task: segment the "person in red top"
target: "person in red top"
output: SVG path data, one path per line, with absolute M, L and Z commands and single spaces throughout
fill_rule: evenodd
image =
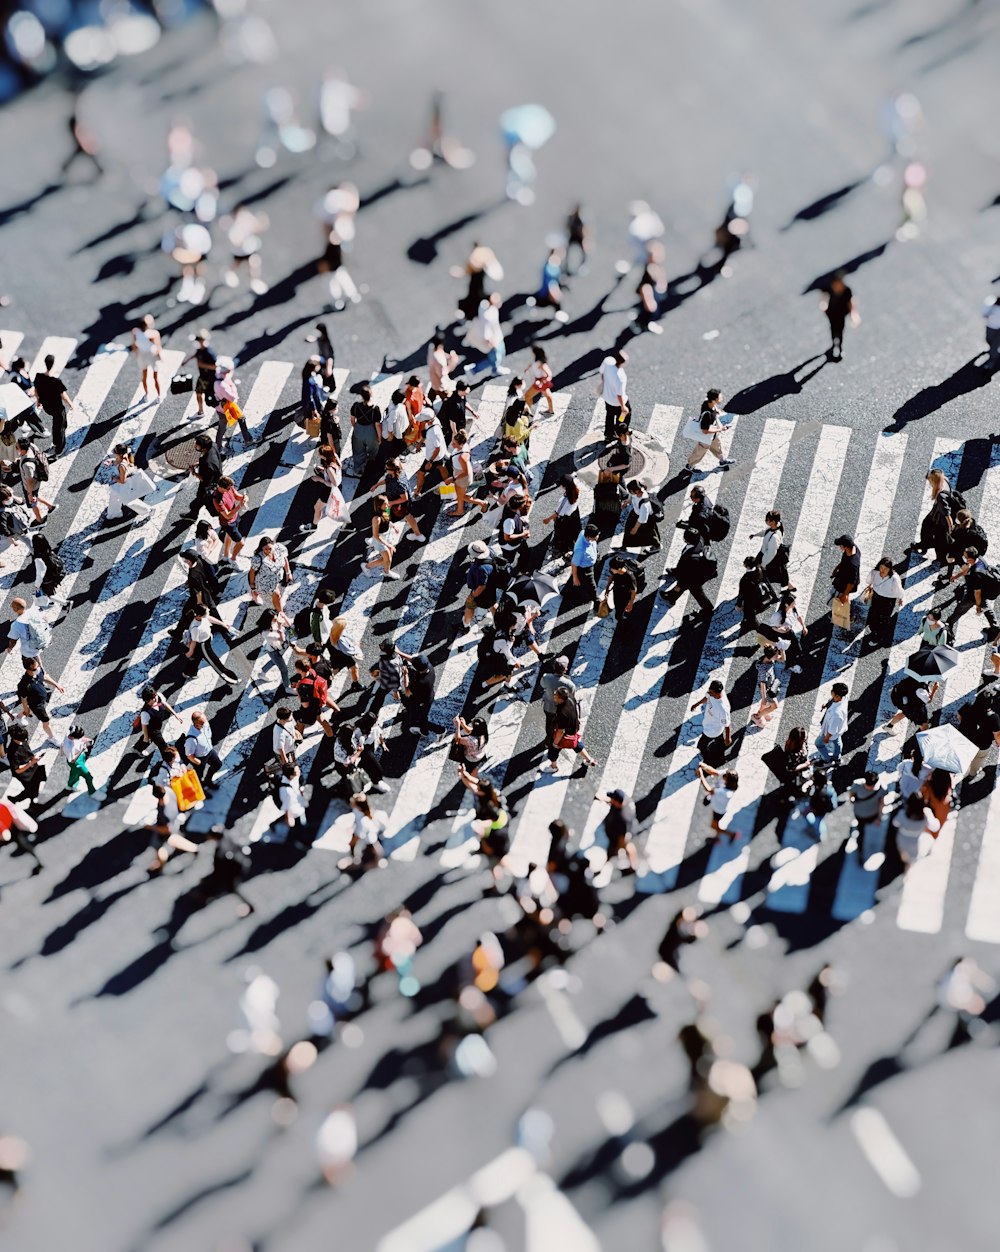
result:
M 224 538 L 222 561 L 228 565 L 235 566 L 237 558 L 244 545 L 238 522 L 239 513 L 246 502 L 247 496 L 236 489 L 232 478 L 224 475 L 220 477 L 212 495 L 213 508 L 219 517 Z
M 421 423 L 421 416 L 426 404 L 426 398 L 418 376 L 411 376 L 407 382 L 404 398 L 406 409 L 413 423 Z
M 327 674 L 301 660 L 294 665 L 297 673 L 292 682 L 296 689 L 299 701 L 295 724 L 298 732 L 302 735 L 306 728 L 319 724 L 327 737 L 333 736 L 332 726 L 323 715 L 325 709 L 329 708 L 336 712 L 340 711 L 339 706 L 330 698 Z

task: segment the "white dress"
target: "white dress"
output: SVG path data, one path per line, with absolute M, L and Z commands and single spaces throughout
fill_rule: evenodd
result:
M 144 330 L 135 329 L 133 332 L 135 348 L 140 370 L 154 370 L 158 368 L 159 362 L 159 350 Z

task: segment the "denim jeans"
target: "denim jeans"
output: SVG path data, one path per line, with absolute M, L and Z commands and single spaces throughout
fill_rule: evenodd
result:
M 473 376 L 488 369 L 495 374 L 500 368 L 505 356 L 505 344 L 502 342 L 485 354 L 482 359 L 468 372 Z
M 830 739 L 828 743 L 824 743 L 824 737 L 820 733 L 815 742 L 815 746 L 818 753 L 824 761 L 829 762 L 839 760 L 842 754 L 843 746 L 841 737 L 834 737 Z

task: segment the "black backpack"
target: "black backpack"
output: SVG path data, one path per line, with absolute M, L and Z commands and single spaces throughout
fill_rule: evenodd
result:
M 654 521 L 658 523 L 664 521 L 665 512 L 662 504 L 656 497 L 650 497 L 651 512 L 651 516 Z
M 307 606 L 300 609 L 294 614 L 292 623 L 296 639 L 312 635 L 312 606 Z
M 973 523 L 969 532 L 970 537 L 965 546 L 975 546 L 980 556 L 984 556 L 989 547 L 989 539 L 986 533 L 978 523 Z
M 728 536 L 731 526 L 729 510 L 723 505 L 715 503 L 709 516 L 707 524 L 708 538 L 714 542 L 721 542 Z
M 647 580 L 646 571 L 640 563 L 630 558 L 620 558 L 621 562 L 629 571 L 632 575 L 636 583 L 637 591 L 637 595 L 645 591 L 647 584 Z
M 33 447 L 30 455 L 27 459 L 32 460 L 35 465 L 35 472 L 33 476 L 38 482 L 47 482 L 50 477 L 50 467 L 48 459 L 45 453 L 40 450 Z
M 505 590 L 513 579 L 514 575 L 513 563 L 501 557 L 491 557 L 492 571 L 487 580 L 486 586 L 488 590 L 500 592 Z
M 477 646 L 477 660 L 479 664 L 486 664 L 495 655 L 494 650 L 494 645 L 497 635 L 496 630 L 492 627 L 485 628 Z
M 993 600 L 1000 595 L 1000 573 L 995 566 L 989 565 L 984 562 L 982 568 L 978 571 L 975 585 L 980 591 L 983 600 Z
M 0 511 L 0 533 L 8 537 L 24 535 L 28 530 L 28 526 L 18 510 L 14 507 L 2 507 Z
M 955 490 L 951 490 L 948 494 L 947 499 L 947 506 L 953 519 L 958 512 L 968 507 L 965 497 L 959 492 Z

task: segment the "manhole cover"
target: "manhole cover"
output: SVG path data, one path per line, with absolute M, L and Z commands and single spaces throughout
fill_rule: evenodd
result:
M 196 445 L 194 436 L 172 446 L 161 454 L 164 461 L 173 469 L 186 472 L 198 463 L 200 456 L 200 452 Z
M 623 476 L 626 480 L 634 478 L 640 479 L 647 487 L 659 487 L 666 479 L 669 472 L 669 459 L 666 451 L 657 440 L 637 430 L 632 435 L 630 447 L 630 462 Z M 599 471 L 608 468 L 612 455 L 621 450 L 617 447 L 608 447 L 600 436 L 591 436 L 580 441 L 574 450 L 574 463 L 577 474 L 585 481 L 596 482 Z
M 633 442 L 630 447 L 631 458 L 628 465 L 624 472 L 624 478 L 631 479 L 642 475 L 648 463 L 648 455 Z M 599 456 L 597 464 L 601 470 L 607 469 L 611 465 L 614 455 L 619 449 L 612 447 L 607 453 Z

